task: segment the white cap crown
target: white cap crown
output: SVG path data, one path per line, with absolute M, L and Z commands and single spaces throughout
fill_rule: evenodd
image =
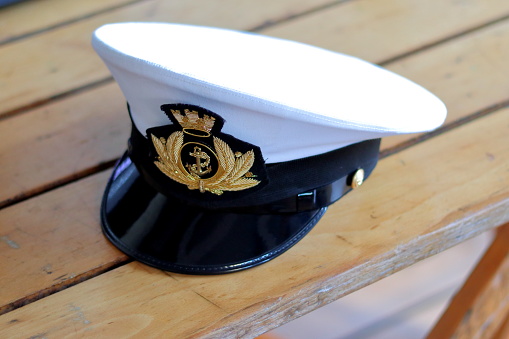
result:
M 226 120 L 223 132 L 260 147 L 267 163 L 287 161 L 323 153 L 361 141 L 397 134 L 428 131 L 437 128 L 445 121 L 446 107 L 438 98 L 422 87 L 400 76 L 374 65 L 356 58 L 295 42 L 223 29 L 160 23 L 119 23 L 102 26 L 93 35 L 93 46 L 106 63 L 129 103 L 135 125 L 143 134 L 150 127 L 170 124 L 167 117 L 160 109 L 162 104 L 177 103 L 197 105 L 217 113 Z

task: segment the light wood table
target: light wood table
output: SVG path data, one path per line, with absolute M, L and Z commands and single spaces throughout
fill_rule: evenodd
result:
M 185 338 L 189 337 L 252 338 L 463 241 L 509 221 L 509 8 L 508 0 L 448 1 L 437 0 L 333 1 L 329 0 L 235 1 L 92 0 L 88 1 L 49 0 L 24 2 L 0 9 L 0 306 L 0 338 L 107 338 L 138 337 Z M 101 197 L 113 164 L 125 149 L 130 126 L 123 96 L 89 43 L 93 30 L 104 23 L 121 21 L 168 21 L 242 29 L 303 42 L 354 55 L 383 66 L 427 87 L 445 101 L 450 113 L 444 126 L 430 134 L 391 137 L 383 140 L 380 164 L 362 187 L 333 205 L 311 233 L 286 253 L 269 263 L 241 272 L 218 276 L 190 276 L 163 272 L 129 260 L 106 240 L 100 231 L 99 208 Z M 508 292 L 495 286 L 498 301 L 489 310 L 503 320 L 507 315 Z M 501 255 L 493 275 L 507 278 L 507 256 Z

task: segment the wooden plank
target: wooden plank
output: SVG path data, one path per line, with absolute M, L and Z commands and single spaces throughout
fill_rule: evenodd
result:
M 395 0 L 391 1 L 361 0 L 350 2 L 291 21 L 286 22 L 266 30 L 266 34 L 289 39 L 297 37 L 300 41 L 332 50 L 352 55 L 374 62 L 381 63 L 412 51 L 418 50 L 442 40 L 502 18 L 506 18 L 509 14 L 509 3 L 504 0 L 497 0 L 479 1 L 475 0 L 453 1 L 443 1 Z
M 4 136 L 4 142 L 0 143 L 0 188 L 0 207 L 27 197 L 91 173 L 104 164 L 109 164 L 123 153 L 126 147 L 130 129 L 130 123 L 126 111 L 126 104 L 116 83 L 111 82 L 96 88 L 47 104 L 15 117 L 0 122 L 0 135 Z
M 479 116 L 508 105 L 509 101 L 508 91 L 509 83 L 502 74 L 509 73 L 509 65 L 506 61 L 509 57 L 509 46 L 503 42 L 509 40 L 509 19 L 491 26 L 474 32 L 445 44 L 391 64 L 387 65 L 388 69 L 417 82 L 439 96 L 445 103 L 448 108 L 448 115 L 445 124 L 452 128 L 459 121 L 468 120 L 470 114 L 474 117 Z M 418 138 L 418 135 L 402 135 L 383 139 L 383 148 L 394 147 L 413 138 Z
M 155 0 L 136 3 L 68 25 L 25 39 L 1 46 L 2 66 L 0 70 L 0 116 L 8 112 L 12 113 L 30 106 L 40 104 L 51 98 L 104 79 L 110 76 L 108 71 L 90 45 L 91 34 L 98 27 L 107 23 L 123 21 L 159 21 L 182 22 L 231 28 L 248 29 L 314 9 L 332 1 L 330 0 L 301 0 L 297 1 L 287 0 L 274 2 L 267 0 L 263 2 L 251 0 L 238 1 L 232 0 L 217 0 L 197 3 L 183 0 L 176 1 Z
M 130 3 L 137 0 L 90 0 L 88 1 L 50 0 L 44 1 L 23 1 L 13 6 L 9 6 L 0 10 L 0 45 L 22 37 L 28 34 L 33 34 L 46 29 L 57 26 L 69 21 L 78 20 L 85 17 L 120 6 Z
M 8 142 L 0 143 L 0 162 L 5 165 L 0 169 L 0 207 L 48 188 L 84 173 L 102 163 L 107 163 L 122 152 L 126 141 L 128 117 L 125 111 L 124 100 L 114 84 L 104 84 L 90 91 L 85 91 L 34 109 L 25 114 L 5 119 L 0 125 L 0 132 Z M 509 46 L 503 43 L 509 39 L 509 20 L 473 33 L 467 36 L 388 65 L 389 68 L 429 88 L 445 101 L 449 109 L 447 123 L 451 124 L 473 114 L 480 112 L 495 103 L 509 100 L 509 78 L 501 75 L 509 72 Z M 412 134 L 385 138 L 382 145 L 384 150 L 398 146 L 418 135 Z M 25 154 L 32 154 L 40 159 L 41 172 L 33 177 L 31 167 L 32 159 Z M 16 132 L 25 129 L 31 133 Z
M 498 230 L 497 235 L 492 244 L 458 293 L 453 298 L 448 308 L 427 337 L 430 339 L 451 338 L 465 339 L 472 338 L 492 338 L 497 330 L 503 325 L 504 321 L 509 315 L 509 223 Z
M 216 276 L 190 276 L 164 273 L 137 263 L 128 264 L 4 315 L 0 317 L 0 337 L 10 337 L 17 333 L 62 337 L 79 334 L 115 337 L 136 334 L 140 336 L 189 337 L 252 337 L 339 298 L 381 278 L 487 230 L 509 221 L 509 144 L 499 142 L 509 134 L 509 109 L 504 109 L 382 160 L 377 169 L 361 190 L 347 196 L 332 206 L 313 231 L 294 247 L 275 260 L 255 268 L 233 274 Z M 66 226 L 72 228 L 93 224 L 98 217 L 85 212 L 83 216 L 74 216 L 76 210 L 66 209 L 64 213 L 73 216 L 74 222 Z M 88 206 L 98 197 L 96 192 L 91 196 L 85 193 L 79 196 L 83 205 Z M 105 177 L 101 174 L 86 180 L 90 183 L 104 184 Z M 81 181 L 64 188 L 74 192 L 81 192 Z M 80 237 L 83 248 L 91 241 Z M 23 203 L 13 207 L 22 209 Z
M 102 173 L 96 176 L 79 181 L 79 185 L 69 185 L 44 195 L 0 211 L 0 224 L 2 228 L 0 235 L 0 284 L 2 293 L 0 293 L 0 313 L 5 312 L 87 278 L 115 266 L 118 262 L 126 262 L 126 257 L 110 244 L 103 236 L 99 226 L 99 214 L 102 192 L 109 173 Z

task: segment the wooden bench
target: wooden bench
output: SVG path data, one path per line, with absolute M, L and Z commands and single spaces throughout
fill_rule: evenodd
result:
M 37 1 L 31 0 L 0 9 L 0 271 L 0 338 L 125 337 L 254 337 L 472 237 L 509 222 L 509 5 L 505 0 L 474 1 L 362 0 L 241 1 L 213 0 L 205 2 L 149 0 Z M 444 100 L 450 111 L 445 126 L 429 134 L 400 136 L 383 139 L 380 164 L 362 188 L 333 205 L 309 235 L 282 256 L 259 267 L 232 274 L 217 276 L 189 276 L 160 271 L 130 260 L 107 241 L 100 231 L 99 203 L 114 161 L 123 153 L 130 128 L 123 96 L 90 45 L 91 32 L 104 23 L 120 21 L 169 21 L 242 29 L 299 41 L 354 55 L 381 65 L 423 85 Z M 457 329 L 473 318 L 481 322 L 457 333 L 473 333 L 472 328 L 502 337 L 508 333 L 508 293 L 507 225 L 475 273 L 490 278 L 468 280 L 462 293 L 471 297 L 465 304 L 453 303 L 444 323 L 454 323 Z M 430 336 L 453 335 L 439 323 Z M 480 309 L 477 315 L 464 318 L 465 309 Z

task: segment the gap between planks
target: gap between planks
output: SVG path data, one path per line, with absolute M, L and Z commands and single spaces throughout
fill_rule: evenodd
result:
M 424 141 L 447 132 L 451 130 L 498 111 L 507 107 L 509 107 L 509 98 L 499 103 L 490 106 L 477 112 L 471 114 L 460 118 L 448 124 L 446 124 L 435 130 L 418 136 L 407 140 L 393 146 L 387 148 L 380 151 L 380 160 L 386 157 L 404 150 L 417 144 Z
M 85 20 L 95 16 L 103 14 L 144 1 L 145 0 L 132 0 L 121 4 L 115 5 L 80 16 L 52 24 L 46 27 L 37 29 L 26 33 L 18 34 L 0 41 L 0 46 L 48 32 L 53 30 L 67 26 L 71 24 Z M 323 10 L 348 2 L 355 1 L 353 0 L 334 0 L 332 1 L 301 12 L 277 19 L 269 20 L 259 25 L 258 25 L 246 30 L 253 32 L 272 27 L 281 23 L 292 20 Z
M 137 3 L 144 0 L 133 0 L 128 2 L 114 6 L 109 7 L 74 18 L 57 23 L 51 25 L 47 27 L 34 30 L 33 31 L 17 35 L 0 41 L 0 46 L 8 44 L 17 41 L 28 38 L 66 26 L 70 24 L 78 22 L 95 16 L 113 11 L 117 9 Z
M 427 50 L 446 43 L 453 40 L 463 37 L 467 35 L 475 32 L 489 27 L 497 24 L 509 19 L 509 15 L 504 15 L 498 18 L 497 18 L 485 23 L 477 25 L 470 28 L 444 38 L 422 46 L 399 55 L 382 61 L 378 65 L 382 66 L 393 63 L 413 55 Z
M 122 259 L 116 260 L 105 264 L 78 275 L 69 277 L 58 284 L 52 285 L 17 300 L 9 304 L 0 307 L 0 316 L 9 312 L 56 293 L 98 276 L 130 263 L 134 261 L 126 256 Z

